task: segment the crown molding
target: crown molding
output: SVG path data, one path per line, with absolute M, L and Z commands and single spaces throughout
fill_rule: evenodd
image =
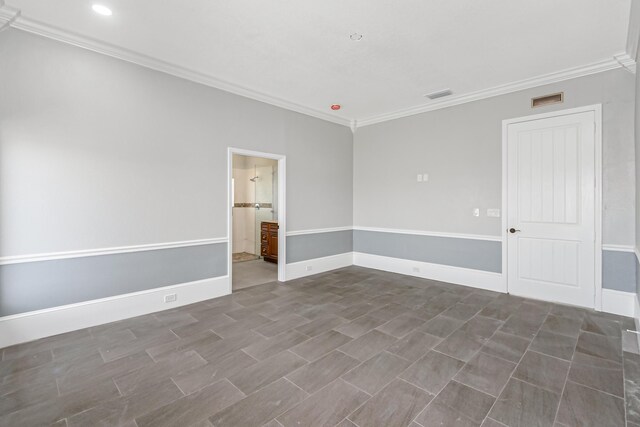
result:
M 5 5 L 3 0 L 0 0 L 0 31 L 1 31 L 9 27 L 20 15 L 20 10 L 10 7 Z
M 629 23 L 627 38 L 626 49 L 627 54 L 633 61 L 637 60 L 638 54 L 638 48 L 640 41 L 640 2 L 636 1 L 632 1 L 631 3 Z
M 614 56 L 610 59 L 514 82 L 474 92 L 452 96 L 423 105 L 407 108 L 362 119 L 351 119 L 339 117 L 240 85 L 222 80 L 210 75 L 196 71 L 88 37 L 63 30 L 22 16 L 19 10 L 5 5 L 4 0 L 0 0 L 0 31 L 10 26 L 14 28 L 106 55 L 184 79 L 292 111 L 348 127 L 355 133 L 358 128 L 400 118 L 436 110 L 545 85 L 624 67 L 635 74 L 636 64 L 634 56 L 626 52 Z M 628 42 L 634 40 L 633 29 L 630 24 Z M 636 39 L 634 47 L 638 44 Z
M 358 120 L 358 127 L 361 127 L 409 116 L 475 101 L 545 85 L 594 74 L 624 67 L 630 71 L 635 72 L 635 62 L 627 53 L 623 53 L 606 60 L 579 67 L 572 68 L 506 84 L 470 93 L 451 96 L 429 104 L 413 107 Z
M 91 38 L 70 32 L 21 16 L 20 11 L 0 3 L 0 28 L 8 26 L 92 51 L 106 55 L 181 78 L 275 106 L 348 127 L 352 126 L 351 120 L 339 117 L 301 105 L 291 101 L 264 93 L 253 89 L 219 79 L 215 77 L 177 65 Z

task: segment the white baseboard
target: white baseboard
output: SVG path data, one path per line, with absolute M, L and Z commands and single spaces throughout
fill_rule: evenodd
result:
M 353 253 L 351 252 L 330 256 L 302 261 L 294 263 L 286 264 L 286 280 L 291 280 L 324 272 L 353 265 Z
M 505 293 L 506 289 L 502 274 L 477 270 L 409 260 L 355 252 L 353 253 L 354 265 L 370 268 L 402 274 L 434 280 Z
M 137 292 L 25 313 L 0 318 L 0 348 L 80 329 L 98 325 L 168 309 L 230 294 L 231 290 L 228 276 L 223 276 Z M 164 303 L 164 296 L 172 293 L 177 294 L 176 302 Z
M 637 299 L 636 294 L 632 292 L 626 292 L 608 289 L 602 289 L 602 311 L 629 317 L 634 317 L 636 309 Z

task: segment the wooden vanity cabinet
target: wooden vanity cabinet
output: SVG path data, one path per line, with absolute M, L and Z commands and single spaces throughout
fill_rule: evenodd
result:
M 278 224 L 274 222 L 261 222 L 261 255 L 265 261 L 276 263 L 278 263 Z

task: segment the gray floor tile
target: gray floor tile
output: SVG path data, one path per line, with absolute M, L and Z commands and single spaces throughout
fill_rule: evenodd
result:
M 264 336 L 268 337 L 272 337 L 277 335 L 290 329 L 292 329 L 311 322 L 306 318 L 298 315 L 292 314 L 292 315 L 281 318 L 271 323 L 259 327 L 254 329 L 257 332 Z
M 416 417 L 415 421 L 422 426 L 440 426 L 463 427 L 480 427 L 479 423 L 472 420 L 451 407 L 432 402 Z
M 403 427 L 408 425 L 423 409 L 431 400 L 433 396 L 418 388 L 397 378 L 383 389 L 349 417 L 357 426 L 378 427 Z
M 310 337 L 294 330 L 289 330 L 260 342 L 247 346 L 242 350 L 257 360 L 263 360 L 275 355 L 292 347 L 308 340 Z
M 619 323 L 615 321 L 605 319 L 588 314 L 584 318 L 581 329 L 587 332 L 590 332 L 608 336 L 617 337 L 621 337 L 621 328 Z
M 285 427 L 293 427 L 306 426 L 311 427 L 334 426 L 354 411 L 370 398 L 369 395 L 340 379 L 337 379 L 327 386 L 284 414 L 278 417 L 278 421 Z
M 364 361 L 374 356 L 396 342 L 397 338 L 377 330 L 373 330 L 340 347 L 339 350 L 361 361 Z
M 433 349 L 465 362 L 469 361 L 474 354 L 484 345 L 485 341 L 483 339 L 460 330 L 458 330 L 448 337 Z
M 574 337 L 556 334 L 546 331 L 540 330 L 531 343 L 530 349 L 535 351 L 570 361 L 572 359 L 577 339 Z
M 577 342 L 576 351 L 582 353 L 592 356 L 598 357 L 618 362 L 622 362 L 621 340 L 620 338 L 610 337 L 592 333 L 582 332 L 579 337 Z
M 306 365 L 287 375 L 286 378 L 310 394 L 314 393 L 337 378 L 355 368 L 360 362 L 354 358 L 336 350 Z
M 414 331 L 396 342 L 387 349 L 390 353 L 397 355 L 412 362 L 417 360 L 431 350 L 436 345 L 440 343 L 442 339 L 438 337 L 417 331 Z
M 470 319 L 478 313 L 483 308 L 476 305 L 465 304 L 461 302 L 456 304 L 450 308 L 441 313 L 441 315 L 460 320 L 465 321 Z
M 333 315 L 329 315 L 324 317 L 320 317 L 304 325 L 297 327 L 295 330 L 308 336 L 313 337 L 332 329 L 348 321 L 343 318 L 338 316 Z
M 560 396 L 552 392 L 515 379 L 511 379 L 497 400 L 489 415 L 490 418 L 495 420 L 508 426 L 520 427 L 541 426 L 539 427 L 553 426 L 554 420 L 560 399 Z
M 599 390 L 624 398 L 624 384 L 623 369 L 622 365 L 612 361 L 591 356 L 580 353 L 576 353 L 570 368 L 568 379 L 574 382 Z
M 306 360 L 288 351 L 285 351 L 260 362 L 249 366 L 242 371 L 227 378 L 230 382 L 244 393 L 248 395 L 271 383 L 306 364 Z
M 203 420 L 230 405 L 244 398 L 244 394 L 239 391 L 230 383 L 225 379 L 202 389 L 190 395 L 185 396 L 135 419 L 138 427 L 154 426 L 155 427 L 185 425 L 189 425 Z
M 358 318 L 348 323 L 338 326 L 334 330 L 348 336 L 352 338 L 356 338 L 360 336 L 385 323 L 386 323 L 386 320 L 367 315 Z
M 531 341 L 527 339 L 498 331 L 487 341 L 481 349 L 482 352 L 499 357 L 506 360 L 516 363 L 520 360 L 528 347 Z
M 478 424 L 482 422 L 494 403 L 495 397 L 479 391 L 462 384 L 455 381 L 450 381 L 433 401 L 433 403 L 449 407 Z
M 344 380 L 354 385 L 360 389 L 372 395 L 377 392 L 408 367 L 411 363 L 404 359 L 387 352 L 383 352 L 368 360 L 346 374 L 342 376 Z
M 208 419 L 214 427 L 259 427 L 267 423 L 295 406 L 306 398 L 309 395 L 287 380 L 283 378 L 235 403 L 211 417 Z
M 625 415 L 624 400 L 568 381 L 565 387 L 557 417 L 558 422 L 570 426 L 578 426 L 582 427 L 593 426 L 624 426 L 625 420 Z
M 306 341 L 303 343 L 291 348 L 291 351 L 309 361 L 315 360 L 343 345 L 351 341 L 350 337 L 335 331 L 331 330 Z
M 500 392 L 509 379 L 516 365 L 515 363 L 511 363 L 487 354 L 479 352 L 462 368 L 454 378 L 457 381 L 478 390 L 497 397 Z
M 137 391 L 127 396 L 118 397 L 104 402 L 95 407 L 68 418 L 66 423 L 70 427 L 75 427 L 117 425 L 125 425 L 129 424 L 133 425 L 135 419 L 181 398 L 183 394 L 171 380 L 165 380 L 147 387 L 138 387 Z
M 399 377 L 436 395 L 458 372 L 464 366 L 463 362 L 435 351 L 431 351 L 414 363 L 404 372 Z
M 541 328 L 542 330 L 554 333 L 574 337 L 578 337 L 582 323 L 581 319 L 563 317 L 551 314 L 549 314 L 546 319 Z
M 190 394 L 205 387 L 223 379 L 241 372 L 253 364 L 258 362 L 242 351 L 236 351 L 225 356 L 211 361 L 205 365 L 197 368 L 181 372 L 172 376 L 173 380 L 183 393 Z
M 405 314 L 396 317 L 384 324 L 377 327 L 376 330 L 380 331 L 397 338 L 402 338 L 418 327 L 423 325 L 425 322 L 423 319 Z
M 117 425 L 125 427 L 172 424 L 205 427 L 216 425 L 283 427 L 276 417 L 291 425 L 338 424 L 342 427 L 365 427 L 349 420 L 357 415 L 364 425 L 400 425 L 418 427 L 442 424 L 492 427 L 542 425 L 569 427 L 573 425 L 618 425 L 621 410 L 630 426 L 640 427 L 640 357 L 636 339 L 625 329 L 636 329 L 630 318 L 358 267 L 350 267 L 282 283 L 272 282 L 245 289 L 228 296 L 0 349 L 0 425 Z M 563 420 L 553 420 L 565 392 Z M 493 401 L 499 396 L 489 418 L 483 418 L 487 403 Z
M 529 383 L 546 389 L 558 394 L 561 394 L 569 369 L 570 363 L 567 361 L 532 351 L 527 351 L 513 374 L 513 377 Z
M 444 316 L 437 316 L 430 320 L 422 326 L 416 329 L 419 331 L 433 335 L 439 337 L 444 338 L 448 336 L 463 325 L 463 321 L 451 318 Z

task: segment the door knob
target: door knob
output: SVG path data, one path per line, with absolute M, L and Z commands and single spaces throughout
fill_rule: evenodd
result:
M 522 231 L 514 228 L 510 228 L 508 231 L 513 234 L 517 232 L 518 232 Z

